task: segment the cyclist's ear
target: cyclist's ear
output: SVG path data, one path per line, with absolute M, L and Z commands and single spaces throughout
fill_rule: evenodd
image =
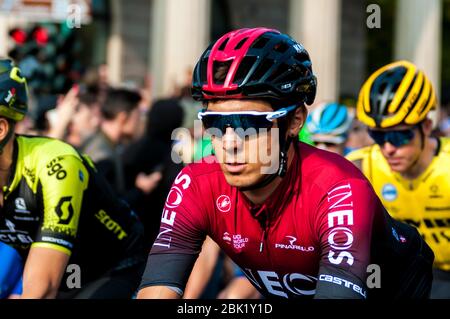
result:
M 431 119 L 430 118 L 426 118 L 422 123 L 422 131 L 423 131 L 425 136 L 430 136 L 433 130 L 433 123 Z
M 0 141 L 4 140 L 8 134 L 11 124 L 6 118 L 2 117 L 0 117 Z
M 307 114 L 306 106 L 302 105 L 296 109 L 290 117 L 289 120 L 288 131 L 288 135 L 293 137 L 298 136 L 298 135 L 306 120 Z

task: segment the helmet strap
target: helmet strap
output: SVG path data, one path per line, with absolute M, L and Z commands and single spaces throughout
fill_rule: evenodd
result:
M 423 151 L 425 147 L 425 134 L 423 130 L 422 124 L 420 124 L 419 127 L 420 136 L 421 140 L 421 151 Z
M 424 133 L 422 125 L 419 125 L 420 139 L 421 147 L 421 151 L 420 153 L 410 166 L 409 170 L 410 169 L 414 168 L 419 162 L 420 159 L 423 153 L 425 146 L 425 133 Z
M 266 178 L 255 184 L 247 187 L 240 188 L 241 191 L 245 191 L 259 189 L 266 186 L 272 182 L 276 177 L 284 177 L 287 171 L 288 157 L 288 151 L 291 144 L 293 140 L 293 137 L 288 136 L 286 140 L 284 137 L 287 131 L 287 122 L 282 120 L 278 121 L 280 133 L 279 136 L 279 144 L 280 148 L 279 155 L 279 167 L 277 173 L 268 175 Z

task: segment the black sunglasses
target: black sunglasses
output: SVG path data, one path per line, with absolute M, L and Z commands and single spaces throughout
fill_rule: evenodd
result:
M 205 129 L 210 129 L 214 128 L 220 130 L 224 135 L 227 128 L 231 126 L 235 131 L 240 128 L 248 134 L 256 134 L 258 129 L 267 129 L 272 128 L 275 119 L 286 116 L 291 111 L 293 110 L 298 106 L 294 105 L 271 112 L 244 111 L 240 112 L 213 112 L 204 110 L 198 113 L 198 117 L 202 122 Z
M 410 129 L 398 130 L 386 131 L 372 130 L 368 129 L 368 133 L 370 136 L 378 145 L 383 146 L 387 141 L 391 144 L 396 147 L 400 147 L 406 145 L 411 142 L 415 135 L 415 129 L 419 127 L 419 124 Z

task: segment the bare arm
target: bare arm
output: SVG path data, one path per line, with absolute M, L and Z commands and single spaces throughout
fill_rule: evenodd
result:
M 208 283 L 211 277 L 217 262 L 220 250 L 219 246 L 208 236 L 203 244 L 202 250 L 195 264 L 192 272 L 189 278 L 185 291 L 183 298 L 186 299 L 196 299 L 200 297 Z
M 58 104 L 54 111 L 56 115 L 55 118 L 49 119 L 50 125 L 48 136 L 59 139 L 63 139 L 65 137 L 67 129 L 72 118 L 76 111 L 76 107 L 78 103 L 78 86 L 73 86 L 68 92 L 62 99 Z
M 183 297 L 185 299 L 194 299 L 199 298 L 207 284 L 214 270 L 219 253 L 219 247 L 211 238 L 207 237 L 202 247 L 202 250 L 195 264 L 186 287 Z M 140 290 L 137 297 L 139 299 L 178 299 L 182 297 L 174 290 L 166 286 L 150 286 Z
M 50 248 L 36 247 L 31 247 L 25 266 L 23 281 L 23 290 L 22 299 L 38 299 L 43 298 L 50 299 L 56 297 L 61 280 L 66 268 L 69 258 L 67 254 Z
M 218 299 L 260 299 L 261 296 L 257 289 L 251 284 L 247 278 L 243 277 L 236 277 L 228 284 L 226 288 L 219 293 Z
M 137 296 L 137 299 L 180 299 L 181 297 L 180 295 L 173 290 L 168 287 L 164 286 L 149 286 L 151 287 L 147 287 L 140 290 Z

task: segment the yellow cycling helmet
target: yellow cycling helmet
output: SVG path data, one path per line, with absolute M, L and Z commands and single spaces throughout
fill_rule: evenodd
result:
M 414 125 L 424 120 L 428 112 L 436 106 L 436 97 L 432 84 L 425 74 L 413 64 L 407 61 L 399 61 L 387 65 L 374 72 L 367 80 L 362 87 L 359 96 L 357 106 L 357 116 L 360 121 L 372 128 L 388 128 L 401 124 Z

